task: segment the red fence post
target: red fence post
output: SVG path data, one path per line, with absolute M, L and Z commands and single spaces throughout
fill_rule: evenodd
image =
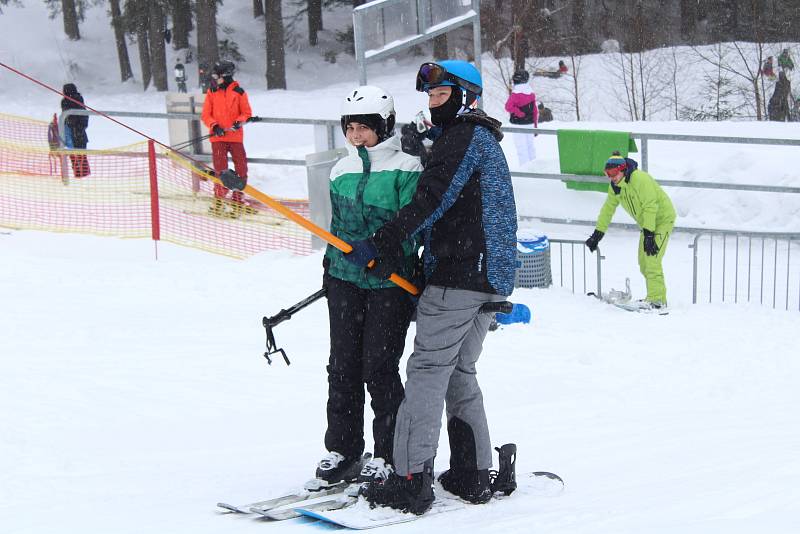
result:
M 149 169 L 150 189 L 151 211 L 151 218 L 152 238 L 155 242 L 160 240 L 160 215 L 158 190 L 157 171 L 155 147 L 154 141 L 151 138 L 148 142 L 148 157 Z

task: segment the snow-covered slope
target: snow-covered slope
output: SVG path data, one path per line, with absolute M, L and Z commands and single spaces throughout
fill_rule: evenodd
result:
M 304 532 L 322 528 L 299 520 L 276 524 L 215 514 L 216 501 L 245 502 L 271 496 L 308 479 L 323 451 L 328 326 L 324 302 L 315 304 L 275 330 L 278 344 L 287 350 L 293 365 L 265 364 L 262 319 L 302 299 L 320 287 L 320 257 L 270 253 L 243 262 L 161 244 L 156 262 L 151 242 L 7 230 L 0 230 L 0 531 L 14 534 L 136 532 Z M 800 532 L 800 422 L 796 382 L 800 369 L 795 347 L 800 315 L 756 306 L 691 304 L 691 253 L 689 236 L 676 234 L 664 261 L 673 312 L 666 317 L 631 314 L 562 289 L 517 290 L 512 298 L 533 308 L 534 323 L 490 333 L 478 368 L 494 442 L 519 444 L 518 471 L 553 470 L 566 478 L 567 490 L 555 499 L 514 496 L 506 501 L 392 528 L 402 532 L 619 533 Z M 78 85 L 89 103 L 101 109 L 163 111 L 163 95 L 131 83 L 119 86 L 110 26 L 101 7 L 88 9 L 82 43 L 65 42 L 58 20 L 48 22 L 43 6 L 3 7 L 1 59 L 57 87 L 69 79 L 64 65 L 77 61 Z M 290 52 L 288 91 L 263 92 L 263 58 L 257 50 L 261 22 L 250 20 L 246 3 L 225 2 L 220 11 L 221 23 L 237 26 L 237 40 L 248 57 L 240 76 L 259 115 L 337 118 L 340 98 L 357 79 L 352 62 L 344 57 L 334 66 L 301 50 Z M 656 143 L 650 146 L 651 169 L 656 178 L 798 185 L 796 149 Z M 793 231 L 800 227 L 796 195 L 722 193 L 717 191 L 669 189 L 683 225 Z M 587 110 L 595 123 L 556 122 L 553 126 L 797 138 L 791 124 L 614 123 L 602 97 L 589 92 L 609 80 L 597 58 L 596 78 L 587 77 Z M 603 195 L 565 190 L 562 184 L 520 180 L 515 184 L 521 214 L 593 219 Z M 0 112 L 46 119 L 58 108 L 58 98 L 0 68 Z M 299 158 L 314 149 L 310 128 L 252 126 L 246 135 L 249 154 Z M 370 69 L 371 80 L 394 93 L 402 120 L 426 105 L 412 87 L 417 58 L 402 57 Z M 636 264 L 633 233 L 611 232 L 603 241 L 605 281 L 618 289 L 629 276 L 636 296 L 644 291 Z M 303 169 L 265 167 L 254 171 L 254 181 L 268 192 L 295 196 L 305 193 Z M 94 148 L 119 146 L 136 139 L 117 126 L 92 118 L 89 133 Z M 526 170 L 557 170 L 555 138 L 537 137 L 540 159 Z M 502 118 L 503 88 L 490 82 L 486 101 L 489 112 Z M 553 238 L 585 238 L 589 228 L 541 226 Z M 164 123 L 142 120 L 131 124 L 165 141 Z M 447 465 L 447 439 L 443 437 L 437 468 Z M 503 141 L 511 166 L 517 165 L 512 142 Z M 547 99 L 555 89 L 543 84 L 535 89 Z

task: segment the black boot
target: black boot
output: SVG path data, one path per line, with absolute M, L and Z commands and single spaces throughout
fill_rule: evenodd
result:
M 337 483 L 341 481 L 350 482 L 356 481 L 362 468 L 361 458 L 357 457 L 345 457 L 341 454 L 337 452 L 330 452 L 319 462 L 316 471 L 316 478 L 323 480 L 331 484 Z
M 386 481 L 375 481 L 363 485 L 359 493 L 365 497 L 372 507 L 379 506 L 384 506 L 419 515 L 430 509 L 434 501 L 432 468 L 426 466 L 422 472 L 406 476 L 402 476 L 392 473 Z
M 491 483 L 491 488 L 492 492 L 500 492 L 506 495 L 510 495 L 517 487 L 515 473 L 516 451 L 516 444 L 510 443 L 494 449 L 499 453 L 499 468 L 497 472 L 492 471 L 493 477 Z
M 491 500 L 493 492 L 490 487 L 489 473 L 488 469 L 467 471 L 461 470 L 456 470 L 451 468 L 440 475 L 439 480 L 445 490 L 473 504 L 482 504 Z

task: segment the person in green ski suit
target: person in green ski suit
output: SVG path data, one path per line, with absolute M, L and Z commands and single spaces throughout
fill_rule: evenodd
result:
M 323 280 L 328 302 L 331 346 L 327 370 L 328 376 L 327 426 L 324 443 L 327 453 L 318 464 L 316 478 L 329 484 L 387 478 L 392 471 L 395 421 L 404 393 L 399 366 L 414 305 L 409 293 L 386 279 L 393 272 L 409 280 L 413 278 L 417 266 L 419 245 L 415 235 L 403 242 L 402 249 L 396 256 L 367 269 L 351 264 L 338 249 L 329 245 L 323 263 L 325 272 Z M 395 112 L 393 98 L 385 90 L 372 86 L 361 86 L 350 92 L 341 105 L 341 128 L 349 144 L 349 154 L 337 162 L 330 173 L 330 193 L 332 208 L 331 233 L 350 243 L 369 237 L 412 199 L 422 168 L 419 158 L 401 152 L 400 136 L 395 134 Z M 373 419 L 374 456 L 370 461 L 363 462 L 365 385 L 370 394 Z
M 623 157 L 615 151 L 605 164 L 605 172 L 610 181 L 607 197 L 600 211 L 594 231 L 585 244 L 593 253 L 607 230 L 618 205 L 621 205 L 642 229 L 638 247 L 638 259 L 640 270 L 646 281 L 647 296 L 640 304 L 642 308 L 661 308 L 667 305 L 667 297 L 662 265 L 662 261 L 675 220 L 676 214 L 671 200 L 651 175 L 637 168 L 638 164 L 633 159 Z

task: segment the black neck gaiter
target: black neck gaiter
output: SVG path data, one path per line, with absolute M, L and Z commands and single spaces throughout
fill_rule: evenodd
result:
M 434 108 L 430 108 L 431 116 L 431 122 L 436 126 L 444 126 L 453 120 L 462 107 L 462 93 L 460 88 L 453 86 L 451 94 L 447 101 L 441 105 Z

